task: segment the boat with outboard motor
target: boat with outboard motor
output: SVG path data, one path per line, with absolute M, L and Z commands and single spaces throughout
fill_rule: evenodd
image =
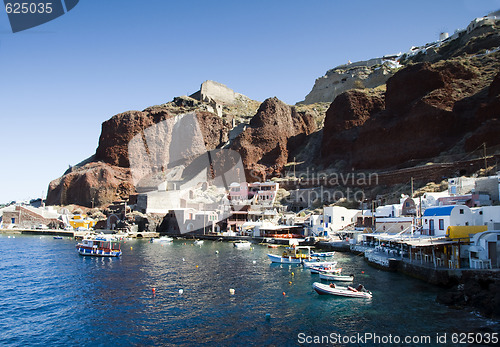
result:
M 173 242 L 173 238 L 166 236 L 161 236 L 163 237 L 156 238 L 152 238 L 150 239 L 150 243 L 168 243 Z
M 331 273 L 335 273 L 340 274 L 342 270 L 342 268 L 336 268 L 335 266 L 336 264 L 332 266 L 313 266 L 309 267 L 311 274 Z
M 312 258 L 311 261 L 304 263 L 304 267 L 307 268 L 309 268 L 313 266 L 316 267 L 322 266 L 325 267 L 331 266 L 335 266 L 337 265 L 337 261 L 319 261 L 319 259 L 315 258 L 317 259 Z
M 244 240 L 240 240 L 242 241 L 235 241 L 233 244 L 234 247 L 240 249 L 250 249 L 251 247 L 251 242 Z
M 320 279 L 334 281 L 353 282 L 354 278 L 354 275 L 343 275 L 335 273 L 320 273 L 319 275 Z
M 335 253 L 334 251 L 330 252 L 321 252 L 315 253 L 317 252 L 312 252 L 311 255 L 313 257 L 333 257 Z
M 320 283 L 315 281 L 312 286 L 315 291 L 320 295 L 327 294 L 339 296 L 351 297 L 356 298 L 363 298 L 367 299 L 372 298 L 372 293 L 366 290 L 363 285 L 360 284 L 357 288 L 355 288 L 348 286 L 346 287 L 338 286 L 333 283 L 329 285 Z

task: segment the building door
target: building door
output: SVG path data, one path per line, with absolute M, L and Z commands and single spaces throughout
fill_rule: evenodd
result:
M 434 221 L 435 220 L 431 219 L 429 221 L 429 235 L 434 235 Z
M 488 256 L 491 261 L 492 267 L 498 267 L 497 260 L 497 243 L 495 242 L 488 242 Z

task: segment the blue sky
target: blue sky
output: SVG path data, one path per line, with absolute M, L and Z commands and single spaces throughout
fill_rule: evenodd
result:
M 301 101 L 311 89 L 316 78 L 337 65 L 398 52 L 436 40 L 440 32 L 465 28 L 472 19 L 500 8 L 500 0 L 378 1 L 293 0 L 283 1 L 191 1 L 187 2 L 160 0 L 82 0 L 72 11 L 46 24 L 15 34 L 11 32 L 6 13 L 0 10 L 0 144 L 2 163 L 0 173 L 0 203 L 38 197 L 47 192 L 48 183 L 59 176 L 68 168 L 93 154 L 97 146 L 102 122 L 118 113 L 170 101 L 173 97 L 193 93 L 207 79 L 216 80 L 243 94 L 260 101 L 275 96 L 290 104 Z

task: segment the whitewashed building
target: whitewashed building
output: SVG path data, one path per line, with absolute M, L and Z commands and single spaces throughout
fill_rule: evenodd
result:
M 358 217 L 361 217 L 361 210 L 348 209 L 344 207 L 338 206 L 329 206 L 324 208 L 324 217 L 325 227 L 331 230 L 336 231 L 341 230 L 349 226 L 353 226 L 356 222 Z
M 466 226 L 473 225 L 474 219 L 471 209 L 469 207 L 462 205 L 451 205 L 449 206 L 440 206 L 427 208 L 423 214 L 422 219 L 422 234 L 432 236 L 444 236 L 449 226 Z
M 481 269 L 486 268 L 500 268 L 500 231 L 485 231 L 474 235 L 471 239 L 471 242 L 469 248 L 469 263 L 471 268 Z
M 500 230 L 500 206 L 481 206 L 483 207 L 473 208 L 472 210 L 474 218 L 474 225 L 486 225 L 488 228 L 488 230 Z

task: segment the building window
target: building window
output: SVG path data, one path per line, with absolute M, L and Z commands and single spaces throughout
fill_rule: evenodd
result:
M 345 220 L 343 215 L 341 218 L 341 221 L 344 221 Z
M 443 219 L 439 219 L 439 230 L 444 230 L 444 221 Z
M 460 209 L 460 214 L 464 214 L 464 209 Z
M 425 220 L 425 224 L 429 223 L 428 222 L 426 218 Z
M 479 215 L 483 215 L 483 211 L 479 211 Z
M 14 224 L 15 224 L 15 218 L 11 218 L 11 223 Z

